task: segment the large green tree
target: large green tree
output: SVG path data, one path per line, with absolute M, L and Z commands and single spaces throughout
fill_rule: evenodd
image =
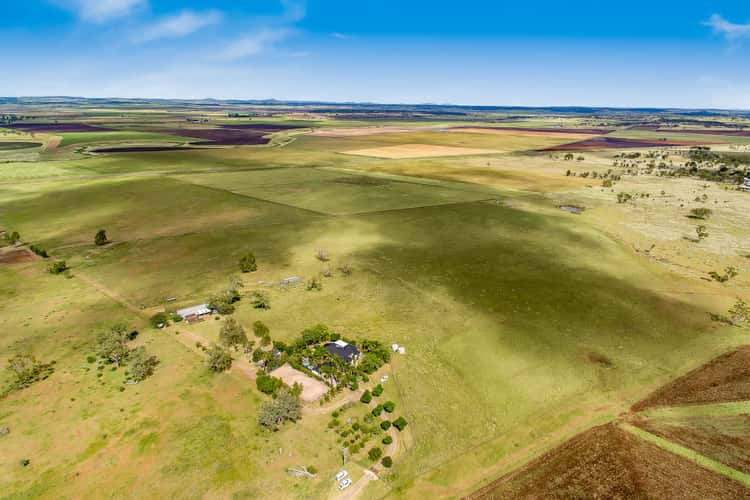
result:
M 233 318 L 227 318 L 224 322 L 219 333 L 219 340 L 221 344 L 227 347 L 241 347 L 248 344 L 248 338 L 242 325 Z

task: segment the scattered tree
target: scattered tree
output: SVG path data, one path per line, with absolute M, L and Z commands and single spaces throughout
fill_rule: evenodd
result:
M 240 270 L 244 273 L 253 272 L 257 270 L 257 266 L 256 259 L 253 253 L 248 253 L 240 258 L 239 264 Z
M 745 324 L 750 323 L 750 305 L 741 299 L 737 299 L 737 300 L 733 307 L 729 309 L 729 313 L 732 320 L 735 324 Z
M 392 458 L 390 456 L 386 456 L 382 458 L 381 463 L 383 466 L 387 468 L 391 468 L 393 464 Z
M 159 359 L 155 356 L 149 354 L 143 346 L 139 346 L 130 353 L 129 370 L 132 379 L 137 382 L 140 382 L 153 375 L 155 368 L 159 363 Z
M 697 237 L 697 241 L 701 241 L 709 236 L 709 234 L 705 225 L 700 225 L 695 228 L 695 229 Z
M 330 259 L 330 257 L 327 251 L 328 250 L 322 249 L 324 248 L 320 248 L 316 250 L 316 257 L 319 261 L 324 262 L 328 262 Z
M 382 439 L 382 443 L 385 445 L 389 445 L 393 442 L 393 438 L 389 435 L 387 435 Z
M 301 416 L 301 404 L 298 396 L 293 395 L 290 390 L 281 390 L 276 398 L 263 404 L 259 409 L 258 418 L 259 425 L 265 428 L 275 431 L 286 421 L 296 422 Z
M 391 422 L 387 420 L 380 422 L 380 427 L 385 431 L 387 431 L 391 426 Z
M 317 291 L 321 291 L 323 287 L 322 281 L 319 277 L 315 276 L 308 281 L 306 288 L 309 291 L 315 290 Z
M 388 401 L 383 404 L 383 409 L 388 413 L 392 413 L 395 409 L 395 403 L 391 401 Z
M 166 312 L 159 312 L 150 317 L 149 321 L 152 327 L 157 328 L 161 328 L 168 324 L 169 318 Z
M 227 318 L 221 328 L 219 334 L 219 339 L 220 343 L 227 347 L 239 347 L 247 345 L 248 341 L 244 328 L 233 318 Z
M 262 321 L 258 320 L 253 323 L 253 332 L 255 336 L 261 338 L 269 336 L 270 332 L 269 328 Z
M 207 364 L 209 370 L 218 373 L 226 371 L 230 369 L 232 365 L 232 358 L 229 352 L 219 345 L 213 343 L 208 350 Z
M 240 295 L 238 291 L 234 289 L 229 289 L 221 292 L 210 297 L 207 303 L 207 306 L 221 314 L 225 315 L 232 314 L 235 310 L 234 303 L 240 300 Z
M 7 369 L 12 375 L 14 379 L 6 391 L 19 390 L 27 387 L 40 380 L 44 380 L 54 372 L 54 363 L 45 364 L 38 361 L 35 357 L 25 354 L 19 354 L 9 359 Z
M 129 352 L 128 343 L 133 337 L 126 324 L 118 323 L 106 331 L 100 333 L 98 338 L 97 353 L 98 355 L 119 367 L 124 360 L 128 358 Z
M 96 234 L 94 240 L 96 246 L 101 246 L 105 245 L 109 242 L 105 229 L 100 229 Z
M 378 397 L 382 394 L 384 390 L 381 384 L 378 384 L 372 391 L 372 395 Z

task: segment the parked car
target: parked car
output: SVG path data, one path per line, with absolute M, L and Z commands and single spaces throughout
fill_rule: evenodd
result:
M 350 486 L 352 484 L 352 480 L 349 478 L 347 478 L 339 483 L 338 488 L 339 490 L 343 490 Z
M 346 470 L 341 470 L 343 471 L 338 472 L 335 477 L 336 481 L 342 481 L 343 479 L 347 477 L 348 473 Z

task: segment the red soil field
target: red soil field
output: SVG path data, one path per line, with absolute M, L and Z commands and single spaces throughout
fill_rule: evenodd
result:
M 20 249 L 0 250 L 0 264 L 16 264 L 21 263 L 30 262 L 34 260 L 34 254 L 25 248 Z
M 703 468 L 688 460 L 668 452 L 621 429 L 612 423 L 594 428 L 578 435 L 523 467 L 504 476 L 467 497 L 471 499 L 493 499 L 592 498 L 623 499 L 638 498 L 702 499 L 711 498 L 748 498 L 750 492 L 739 483 Z
M 98 132 L 111 131 L 114 129 L 89 125 L 84 123 L 74 123 L 70 122 L 66 123 L 40 123 L 30 122 L 28 123 L 15 123 L 1 126 L 4 128 L 15 129 L 30 132 L 46 133 L 69 132 Z
M 573 151 L 590 150 L 613 149 L 644 148 L 655 147 L 678 146 L 689 146 L 707 144 L 704 142 L 663 140 L 652 140 L 630 139 L 611 137 L 595 137 L 590 139 L 549 147 L 538 151 Z
M 722 402 L 746 400 L 750 399 L 750 345 L 740 347 L 736 350 L 722 355 L 700 367 L 664 386 L 631 407 L 633 411 L 639 411 L 652 407 L 671 406 L 689 404 Z
M 239 124 L 235 125 L 222 125 L 221 128 L 207 129 L 184 129 L 156 130 L 152 131 L 186 137 L 192 137 L 204 140 L 190 143 L 196 145 L 211 145 L 215 146 L 234 145 L 259 145 L 266 144 L 271 140 L 265 136 L 275 132 L 291 129 L 300 128 L 295 126 L 281 125 L 247 124 Z
M 465 127 L 451 127 L 451 130 L 472 129 L 503 130 L 525 132 L 576 134 L 581 134 L 596 135 L 607 134 L 613 131 L 612 129 L 588 128 L 545 128 L 523 127 L 502 127 L 480 126 L 467 126 Z
M 171 151 L 186 150 L 201 149 L 199 148 L 172 146 L 135 146 L 133 147 L 118 147 L 104 148 L 93 150 L 94 153 L 119 153 L 142 152 L 150 152 Z
M 642 418 L 636 415 L 631 420 L 632 424 L 646 431 L 699 452 L 703 455 L 711 458 L 743 472 L 750 474 L 750 415 L 715 416 L 707 417 L 696 417 L 678 422 L 673 422 L 656 419 L 651 420 Z

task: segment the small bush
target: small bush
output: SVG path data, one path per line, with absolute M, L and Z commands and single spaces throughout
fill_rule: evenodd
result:
M 407 421 L 401 416 L 393 422 L 393 426 L 397 428 L 399 431 L 403 431 L 403 430 L 407 425 Z
M 322 280 L 318 277 L 317 276 L 312 278 L 308 281 L 306 288 L 309 291 L 321 291 L 323 287 Z
M 360 403 L 361 402 L 365 404 L 369 404 L 372 400 L 372 396 L 369 390 L 365 390 L 360 399 Z
M 316 467 L 314 466 L 308 466 L 307 468 L 307 472 L 314 475 L 317 474 L 318 471 Z
M 152 327 L 156 328 L 160 328 L 168 324 L 168 315 L 164 312 L 160 312 L 155 314 L 150 317 L 149 321 Z
M 60 261 L 56 261 L 52 263 L 48 266 L 48 270 L 51 274 L 58 275 L 64 273 L 68 268 L 66 261 L 62 260 Z
M 257 266 L 256 259 L 253 253 L 249 253 L 241 257 L 239 264 L 240 270 L 244 273 L 253 272 L 257 270 Z
M 383 404 L 383 409 L 388 413 L 392 413 L 395 409 L 396 406 L 394 402 L 390 401 L 388 401 Z
M 269 296 L 265 293 L 260 291 L 253 291 L 250 296 L 250 301 L 254 308 L 267 310 L 270 309 L 270 300 Z
M 385 431 L 387 431 L 391 426 L 391 422 L 387 420 L 380 422 L 380 427 Z
M 382 450 L 378 447 L 374 447 L 368 451 L 368 456 L 370 460 L 374 462 L 379 460 L 382 456 Z
M 382 443 L 385 445 L 389 445 L 392 444 L 393 440 L 393 439 L 391 436 L 387 435 L 382 439 Z
M 378 397 L 382 394 L 384 390 L 381 384 L 378 384 L 372 391 L 372 395 Z
M 381 463 L 383 466 L 387 468 L 391 468 L 393 464 L 392 458 L 390 456 L 386 456 L 382 458 Z

